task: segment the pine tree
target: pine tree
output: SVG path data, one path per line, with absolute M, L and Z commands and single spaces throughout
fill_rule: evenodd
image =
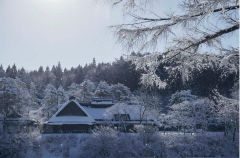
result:
M 7 77 L 11 77 L 12 71 L 11 67 L 9 66 L 11 65 L 9 65 L 6 70 L 6 75 Z
M 14 80 L 17 76 L 17 69 L 15 65 L 15 63 L 12 67 L 12 71 L 11 78 L 14 78 Z
M 54 75 L 50 70 L 48 66 L 47 65 L 44 75 L 44 84 L 46 85 L 55 83 L 54 82 L 56 77 Z
M 2 63 L 0 66 L 0 78 L 6 77 L 6 74 L 3 68 Z
M 74 82 L 78 84 L 81 84 L 79 83 L 83 82 L 85 75 L 82 67 L 79 65 L 75 70 L 75 75 Z
M 62 83 L 62 80 L 63 74 L 60 62 L 59 61 L 57 68 L 56 66 L 56 70 L 55 77 L 56 75 L 55 83 L 57 89 Z
M 22 66 L 21 70 L 18 70 L 18 72 L 17 76 L 22 82 L 26 83 L 27 87 L 29 87 L 31 82 L 30 78 L 29 77 L 24 68 Z

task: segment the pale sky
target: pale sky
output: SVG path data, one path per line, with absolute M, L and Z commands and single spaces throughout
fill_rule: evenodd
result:
M 96 4 L 94 0 L 0 0 L 0 64 L 2 64 L 5 70 L 9 64 L 11 66 L 15 63 L 18 68 L 24 67 L 27 70 L 32 70 L 37 69 L 41 66 L 45 67 L 55 65 L 60 61 L 63 68 L 77 67 L 79 64 L 83 66 L 87 63 L 91 63 L 95 56 L 96 62 L 112 62 L 115 58 L 119 58 L 124 53 L 120 45 L 116 45 L 113 36 L 107 27 L 110 25 L 119 24 L 123 23 L 124 21 L 120 7 L 111 8 L 111 6 L 107 4 Z M 160 12 L 163 13 L 171 8 L 172 10 L 176 9 L 176 4 L 172 4 L 168 1 L 162 0 L 161 4 L 159 4 Z M 238 43 L 238 37 L 233 41 L 229 41 L 229 43 L 236 42 Z M 162 50 L 165 46 L 161 45 L 158 50 Z

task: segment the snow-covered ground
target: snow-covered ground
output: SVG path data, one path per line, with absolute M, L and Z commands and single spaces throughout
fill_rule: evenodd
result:
M 90 136 L 91 134 L 84 133 L 81 133 L 77 134 L 38 134 L 37 139 L 38 143 L 34 145 L 36 147 L 28 148 L 26 154 L 23 150 L 20 154 L 20 155 L 26 158 L 40 157 L 43 158 L 53 158 L 72 157 L 77 157 L 80 153 L 80 147 L 81 141 L 80 143 L 81 138 Z
M 37 142 L 31 147 L 26 150 L 26 154 L 24 151 L 21 151 L 20 155 L 27 158 L 38 157 L 47 158 L 51 158 L 74 157 L 79 157 L 81 150 L 81 146 L 83 142 L 84 144 L 83 138 L 89 137 L 93 134 L 82 133 L 74 134 L 38 134 L 36 137 Z M 213 145 L 217 145 L 218 141 L 225 140 L 224 133 L 222 132 L 213 132 L 197 133 L 189 134 L 191 133 L 182 134 L 184 133 L 172 132 L 168 131 L 166 132 L 160 131 L 159 133 L 160 139 L 162 139 L 166 146 L 166 147 L 171 148 L 169 151 L 176 148 L 176 151 L 182 143 L 184 149 L 184 143 L 190 142 L 194 145 L 197 143 L 202 147 L 204 140 L 201 138 L 210 138 L 213 140 L 219 140 L 213 143 L 212 141 Z M 230 152 L 236 151 L 230 147 L 226 147 L 226 144 L 222 150 L 225 152 L 231 151 Z M 235 155 L 238 153 L 229 153 L 225 155 Z M 208 146 L 212 144 L 204 144 L 204 148 Z M 135 134 L 129 133 L 122 135 L 133 135 Z M 196 151 L 199 152 L 198 146 L 196 146 Z M 229 140 L 228 144 L 231 144 L 231 140 Z M 238 141 L 238 132 L 236 135 Z M 199 139 L 199 142 L 193 142 Z M 136 137 L 139 133 L 135 133 Z M 223 146 L 219 146 L 218 149 Z M 220 144 L 225 143 L 224 141 Z M 180 152 L 182 151 L 177 151 Z

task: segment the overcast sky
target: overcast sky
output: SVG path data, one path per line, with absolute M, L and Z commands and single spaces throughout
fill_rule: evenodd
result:
M 55 65 L 60 61 L 63 68 L 68 68 L 75 67 L 79 65 L 85 65 L 85 63 L 91 63 L 94 56 L 97 62 L 112 62 L 115 58 L 119 58 L 124 52 L 122 50 L 120 45 L 116 45 L 113 36 L 107 27 L 110 25 L 119 24 L 123 22 L 121 8 L 111 8 L 111 6 L 106 4 L 97 5 L 94 0 L 0 0 L 0 64 L 2 64 L 5 70 L 8 65 L 16 64 L 17 68 L 23 67 L 27 70 L 31 70 L 38 69 L 40 65 L 44 67 Z M 159 4 L 160 12 L 165 13 L 166 9 L 176 9 L 176 4 L 172 4 L 168 1 L 162 0 L 161 4 Z M 229 43 L 238 43 L 238 37 L 233 41 L 229 41 Z M 159 48 L 160 51 L 165 47 L 162 45 Z

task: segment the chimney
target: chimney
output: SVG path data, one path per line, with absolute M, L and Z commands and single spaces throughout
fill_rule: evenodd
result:
M 75 97 L 74 96 L 70 96 L 69 99 L 70 100 L 75 100 Z

